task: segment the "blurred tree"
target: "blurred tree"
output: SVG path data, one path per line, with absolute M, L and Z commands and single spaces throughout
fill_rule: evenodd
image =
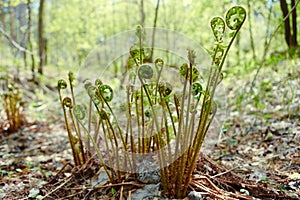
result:
M 32 24 L 31 11 L 32 13 L 31 6 L 31 0 L 27 0 L 27 4 L 28 18 L 27 29 L 28 27 L 28 40 L 27 42 L 28 48 L 31 52 L 33 51 L 33 47 L 31 39 L 31 28 Z M 33 54 L 31 54 L 31 66 L 32 80 L 35 81 L 35 58 Z
M 144 4 L 144 0 L 140 0 L 140 6 L 141 20 L 140 24 L 143 26 L 145 25 L 145 17 Z
M 44 8 L 45 0 L 40 0 L 39 4 L 38 21 L 38 37 L 39 55 L 39 60 L 40 58 L 38 72 L 41 74 L 43 74 L 43 68 L 46 63 L 46 40 L 44 37 L 44 22 L 43 18 Z
M 288 4 L 286 0 L 280 0 L 280 5 L 282 12 L 283 16 L 285 19 L 284 23 L 285 33 L 285 39 L 287 46 L 288 44 L 289 49 L 293 49 L 299 47 L 297 40 L 297 15 L 296 10 L 297 12 L 295 0 L 291 0 L 290 7 L 291 10 L 289 11 Z M 290 20 L 289 13 L 290 12 L 291 12 L 291 18 Z M 298 5 L 299 1 L 299 0 L 297 2 Z M 292 29 L 291 26 L 291 22 L 292 24 Z
M 9 4 L 8 2 L 9 7 L 10 23 L 10 36 L 12 39 L 12 40 L 16 41 L 15 26 L 15 20 L 14 11 L 13 2 L 10 0 L 9 0 Z
M 211 33 L 209 27 L 209 22 L 214 13 L 222 13 L 233 5 L 239 4 L 248 6 L 248 20 L 243 31 L 243 37 L 239 38 L 232 51 L 237 53 L 235 57 L 228 58 L 228 63 L 235 67 L 239 60 L 242 67 L 243 63 L 261 60 L 260 55 L 264 55 L 264 40 L 268 41 L 278 22 L 282 17 L 282 9 L 286 14 L 290 12 L 292 6 L 300 0 L 255 0 L 223 0 L 218 2 L 201 0 L 116 0 L 111 1 L 99 0 L 91 0 L 87 1 L 77 0 L 62 0 L 58 1 L 34 0 L 0 0 L 0 27 L 8 36 L 9 46 L 6 40 L 0 40 L 0 56 L 3 60 L 12 62 L 14 67 L 16 62 L 20 63 L 20 57 L 15 56 L 16 51 L 21 51 L 12 44 L 12 39 L 25 49 L 22 59 L 25 66 L 30 67 L 34 79 L 34 73 L 45 73 L 45 65 L 51 65 L 70 69 L 81 65 L 90 51 L 110 37 L 121 32 L 134 29 L 136 25 L 142 24 L 146 27 L 159 27 L 181 32 L 202 45 L 205 49 L 207 44 L 211 44 Z M 272 43 L 272 52 L 266 52 L 267 56 L 273 52 L 282 51 L 282 43 L 286 41 L 289 46 L 298 45 L 297 40 L 296 12 L 292 12 L 285 23 L 287 28 L 284 37 L 278 33 Z M 26 11 L 26 16 L 21 19 L 18 8 L 22 3 L 25 7 L 22 11 Z M 151 34 L 153 42 L 159 42 L 159 35 Z M 253 65 L 245 65 L 245 69 L 250 70 Z M 231 67 L 232 71 L 239 71 L 243 69 Z M 0 34 L 7 38 L 7 35 Z
M 2 24 L 4 31 L 6 27 L 5 26 L 6 22 L 5 24 L 5 12 L 4 7 L 5 9 L 4 4 L 4 3 L 2 0 L 0 3 L 0 18 L 1 26 Z
M 249 11 L 253 9 L 252 8 L 250 0 L 247 0 L 247 8 L 249 12 L 247 14 L 248 21 L 249 27 L 249 32 L 250 42 L 252 53 L 252 57 L 254 61 L 255 63 L 256 61 L 256 52 L 254 42 L 253 32 L 252 23 L 252 13 Z

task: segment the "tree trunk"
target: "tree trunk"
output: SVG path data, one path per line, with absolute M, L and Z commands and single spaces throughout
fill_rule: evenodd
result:
M 297 12 L 296 14 L 297 8 L 295 8 L 292 12 L 292 32 L 293 30 L 292 36 L 291 43 L 292 41 L 292 46 L 294 47 L 298 47 L 297 36 Z M 295 0 L 291 0 L 291 10 L 295 5 Z
M 285 31 L 285 40 L 288 46 L 289 48 L 291 43 L 290 27 L 290 21 L 288 16 L 284 23 Z M 288 9 L 287 5 L 286 0 L 280 0 L 280 4 L 283 15 L 283 17 L 287 16 L 288 14 Z
M 23 52 L 23 58 L 24 68 L 27 69 L 27 59 L 26 52 Z M 24 38 L 25 42 L 24 48 L 28 48 L 26 46 L 28 42 L 28 33 L 26 30 Z
M 1 2 L 0 5 L 0 18 L 4 31 L 6 29 L 5 24 L 6 24 L 5 21 L 5 14 L 4 10 L 5 12 L 3 2 Z
M 254 62 L 256 62 L 256 52 L 254 42 L 253 32 L 252 27 L 251 12 L 248 12 L 248 16 L 249 28 L 250 41 L 253 57 Z M 247 5 L 248 11 L 251 11 L 252 10 L 250 0 L 247 0 Z
M 40 0 L 39 10 L 38 17 L 38 36 L 39 54 L 39 60 L 40 58 L 39 64 L 38 73 L 43 74 L 43 68 L 45 64 L 46 57 L 45 50 L 45 43 L 44 32 L 43 15 L 45 0 Z
M 289 48 L 294 48 L 298 47 L 297 38 L 297 19 L 296 8 L 294 9 L 292 8 L 295 7 L 295 0 L 291 0 L 291 9 L 293 9 L 291 12 L 292 16 L 292 28 L 291 30 L 290 22 L 290 18 L 288 15 L 290 14 L 288 8 L 288 6 L 286 0 L 280 0 L 280 4 L 283 15 L 283 16 L 285 19 L 284 23 L 285 31 L 285 40 Z
M 31 11 L 30 0 L 27 0 L 27 4 L 28 18 L 28 48 L 32 53 L 33 51 L 32 52 L 33 49 L 31 39 Z M 31 68 L 32 76 L 32 80 L 35 81 L 35 59 L 33 53 L 31 56 Z
M 14 9 L 12 5 L 12 3 L 13 2 L 9 1 L 9 7 L 10 23 L 10 36 L 12 39 L 12 40 L 16 41 L 16 38 L 14 26 L 15 23 L 14 22 L 15 18 L 14 20 L 15 16 L 14 18 Z

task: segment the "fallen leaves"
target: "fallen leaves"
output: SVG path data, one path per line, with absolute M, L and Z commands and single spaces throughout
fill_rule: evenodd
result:
M 35 196 L 37 190 L 45 184 L 48 178 L 56 174 L 58 170 L 62 167 L 62 161 L 70 159 L 70 153 L 65 141 L 66 141 L 66 136 L 61 126 L 62 125 L 35 124 L 31 124 L 28 127 L 24 127 L 20 132 L 1 137 L 0 144 L 0 163 L 1 169 L 0 174 L 1 178 L 0 197 L 6 199 L 17 199 Z M 55 134 L 52 133 L 53 130 Z

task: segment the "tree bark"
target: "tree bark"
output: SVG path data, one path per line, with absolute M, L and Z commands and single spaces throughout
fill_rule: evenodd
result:
M 292 32 L 293 30 L 292 37 L 292 46 L 294 47 L 298 47 L 297 36 L 297 12 L 296 14 L 297 9 L 295 8 L 292 12 Z M 295 0 L 291 0 L 291 10 L 295 5 Z
M 14 17 L 14 7 L 13 9 L 12 3 L 13 2 L 9 1 L 9 8 L 10 24 L 10 36 L 12 39 L 12 40 L 16 41 L 16 38 L 14 26 L 15 25 L 14 20 L 15 20 Z
M 40 0 L 39 10 L 38 17 L 38 35 L 39 53 L 39 64 L 38 73 L 43 74 L 43 68 L 45 64 L 46 59 L 45 48 L 44 28 L 44 24 L 43 15 L 45 0 Z
M 285 40 L 288 46 L 289 48 L 291 44 L 290 26 L 290 19 L 288 16 L 284 23 L 285 31 Z M 283 15 L 283 17 L 284 17 L 288 15 L 288 9 L 287 5 L 286 0 L 280 0 L 280 4 Z
M 5 25 L 6 24 L 5 21 L 5 15 L 3 2 L 1 2 L 0 5 L 0 18 L 2 25 L 5 31 L 6 28 Z
M 284 24 L 285 30 L 285 40 L 289 48 L 293 48 L 298 47 L 297 38 L 297 18 L 296 7 L 294 10 L 293 8 L 295 7 L 295 0 L 291 0 L 291 9 L 293 9 L 291 12 L 292 24 L 292 29 L 291 29 L 289 13 L 288 5 L 286 1 L 287 0 L 280 0 L 280 4 L 283 15 L 283 18 L 285 18 Z
M 31 11 L 30 0 L 27 0 L 27 4 L 28 18 L 28 49 L 32 52 L 33 49 L 31 39 Z M 32 80 L 35 81 L 35 59 L 33 53 L 31 56 L 31 68 L 32 76 Z
M 252 51 L 253 60 L 256 62 L 256 52 L 254 42 L 253 32 L 252 27 L 251 12 L 248 12 L 248 17 L 249 27 L 250 43 Z M 250 0 L 247 0 L 247 5 L 248 11 L 252 10 L 251 7 L 251 5 Z

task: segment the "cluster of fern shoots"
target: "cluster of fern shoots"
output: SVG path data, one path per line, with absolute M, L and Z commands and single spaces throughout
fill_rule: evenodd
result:
M 63 109 L 65 121 L 74 159 L 75 165 L 83 165 L 89 156 L 96 154 L 103 166 L 109 178 L 112 183 L 125 181 L 128 174 L 135 176 L 140 170 L 144 158 L 157 165 L 154 170 L 159 169 L 161 178 L 161 185 L 163 193 L 170 197 L 181 198 L 185 197 L 196 165 L 205 136 L 217 110 L 217 105 L 214 99 L 216 88 L 223 78 L 222 69 L 228 52 L 246 17 L 246 12 L 244 8 L 235 5 L 226 14 L 225 20 L 220 17 L 215 17 L 210 21 L 215 41 L 214 49 L 209 52 L 212 60 L 208 75 L 205 83 L 195 61 L 196 54 L 192 49 L 187 52 L 188 63 L 184 63 L 176 69 L 177 79 L 172 81 L 181 83 L 178 85 L 162 79 L 167 67 L 162 58 L 155 59 L 153 63 L 144 62 L 146 59 L 145 50 L 142 44 L 142 27 L 138 27 L 137 35 L 140 42 L 137 49 L 130 49 L 130 54 L 133 65 L 130 70 L 128 83 L 125 88 L 123 99 L 124 103 L 119 105 L 113 102 L 116 91 L 107 83 L 102 82 L 101 77 L 93 82 L 89 80 L 85 81 L 84 85 L 88 98 L 85 104 L 77 104 L 74 93 L 74 73 L 69 73 L 69 84 L 64 80 L 58 80 L 58 89 L 60 101 Z M 68 84 L 70 88 L 71 97 L 63 97 L 62 90 L 66 89 Z M 224 29 L 229 29 L 229 35 Z
M 22 97 L 22 93 L 21 91 L 11 78 L 7 77 L 1 77 L 3 84 L 2 86 L 3 92 L 0 93 L 1 101 L 2 99 L 3 108 L 6 117 L 0 125 L 1 128 L 9 133 L 12 133 L 18 131 L 20 127 L 24 124 L 25 120 L 25 118 L 22 112 L 23 110 L 23 105 L 24 103 Z

